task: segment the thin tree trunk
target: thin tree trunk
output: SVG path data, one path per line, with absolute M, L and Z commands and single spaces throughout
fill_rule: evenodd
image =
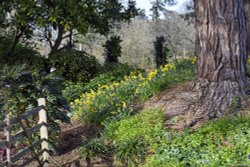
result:
M 64 29 L 63 25 L 59 25 L 58 28 L 58 34 L 54 44 L 52 47 L 50 52 L 49 55 L 51 55 L 55 54 L 58 50 L 60 46 L 63 39 Z
M 197 115 L 207 115 L 211 117 L 216 117 L 222 115 L 224 110 L 229 106 L 232 100 L 236 97 L 242 98 L 242 95 L 247 82 L 246 72 L 247 72 L 246 64 L 247 56 L 246 42 L 247 38 L 246 23 L 244 15 L 244 0 L 195 0 L 196 28 L 197 32 L 196 45 L 196 54 L 198 55 L 197 68 L 197 74 L 190 90 L 199 92 L 199 103 L 192 109 L 191 113 Z
M 15 37 L 10 49 L 7 54 L 8 57 L 11 57 L 12 56 L 15 49 L 18 43 L 23 35 L 24 32 L 26 28 L 26 26 L 22 26 L 22 27 L 17 28 Z

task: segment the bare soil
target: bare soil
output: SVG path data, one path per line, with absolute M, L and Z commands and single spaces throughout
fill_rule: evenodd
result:
M 166 90 L 153 97 L 139 107 L 142 112 L 145 109 L 160 109 L 164 112 L 166 120 L 165 121 L 165 125 L 170 128 L 177 130 L 182 130 L 187 127 L 192 128 L 194 129 L 202 126 L 206 120 L 205 121 L 204 117 L 196 116 L 190 113 L 184 111 L 188 110 L 191 105 L 197 101 L 197 97 L 195 93 L 188 91 L 188 90 L 190 86 L 190 82 L 186 82 L 186 83 L 179 84 L 179 85 L 167 88 Z
M 79 123 L 71 124 L 67 124 L 62 125 L 62 129 L 60 133 L 59 134 L 59 140 L 57 144 L 57 147 L 58 155 L 54 155 L 49 158 L 49 162 L 44 166 L 48 167 L 83 167 L 87 166 L 85 160 L 81 158 L 81 152 L 80 148 L 85 142 L 91 138 L 92 138 L 97 134 L 99 127 L 93 124 L 92 124 L 85 126 L 78 122 Z M 33 167 L 37 166 L 39 165 L 35 162 L 31 164 L 28 166 Z M 98 163 L 97 161 L 94 163 Z

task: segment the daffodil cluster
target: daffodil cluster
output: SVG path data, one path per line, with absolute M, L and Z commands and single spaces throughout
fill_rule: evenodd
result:
M 153 94 L 158 89 L 156 85 L 163 82 L 166 82 L 167 71 L 175 69 L 175 67 L 173 64 L 168 64 L 158 69 L 155 69 L 144 72 L 138 71 L 131 72 L 130 75 L 124 77 L 124 79 L 118 82 L 114 82 L 106 85 L 101 85 L 96 91 L 92 90 L 88 92 L 83 94 L 77 99 L 71 103 L 71 107 L 73 111 L 76 118 L 82 118 L 86 122 L 90 122 L 101 123 L 108 118 L 119 115 L 124 112 L 129 110 L 129 106 L 128 104 L 136 98 L 147 97 Z

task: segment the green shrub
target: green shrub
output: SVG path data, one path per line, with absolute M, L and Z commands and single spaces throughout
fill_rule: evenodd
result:
M 84 144 L 85 145 L 81 147 L 81 154 L 83 158 L 87 158 L 102 157 L 108 154 L 109 153 L 109 149 L 105 144 L 103 140 L 104 139 L 99 138 L 95 138 L 91 140 L 88 143 Z
M 85 83 L 81 82 L 73 83 L 75 82 L 65 82 L 64 85 L 65 88 L 62 90 L 63 94 L 63 98 L 64 97 L 66 98 L 68 102 L 70 102 L 77 98 L 79 98 L 79 97 L 82 93 L 86 91 L 84 87 L 85 85 Z
M 165 65 L 167 62 L 167 54 L 169 50 L 165 44 L 166 40 L 164 36 L 158 36 L 154 42 L 154 52 L 155 52 L 154 54 L 156 66 L 158 69 L 161 66 Z
M 108 84 L 112 82 L 117 82 L 123 79 L 124 77 L 125 76 L 130 74 L 130 72 L 137 70 L 139 70 L 126 64 L 107 64 L 103 67 L 102 68 L 102 72 L 95 77 L 90 80 L 89 82 L 85 83 L 79 82 L 75 83 L 71 82 L 67 82 L 65 85 L 65 89 L 63 91 L 64 97 L 66 97 L 69 102 L 70 102 L 80 97 L 83 93 L 88 92 L 91 90 L 97 90 L 98 88 L 99 87 Z
M 39 70 L 31 68 L 26 65 L 17 65 L 9 66 L 5 65 L 0 71 L 0 110 L 6 111 L 6 114 L 9 113 L 13 116 L 17 116 L 37 107 L 37 98 L 46 97 L 46 109 L 48 112 L 49 122 L 50 128 L 54 128 L 53 132 L 59 129 L 55 120 L 60 120 L 63 122 L 69 122 L 69 119 L 66 113 L 65 108 L 67 108 L 66 100 L 62 96 L 61 89 L 62 79 L 57 77 L 52 74 L 47 75 Z M 37 120 L 33 119 L 35 120 L 31 120 L 31 123 L 37 124 Z M 2 116 L 0 121 L 3 121 L 3 114 Z
M 13 42 L 8 38 L 0 35 L 0 64 L 1 66 L 8 65 L 17 65 L 26 64 L 34 67 L 39 68 L 43 67 L 44 61 L 46 61 L 47 60 L 43 57 L 36 51 L 32 48 L 30 46 L 19 43 L 17 45 L 12 55 L 8 55 L 8 51 L 10 50 L 10 46 L 11 47 Z
M 85 85 L 84 88 L 85 91 L 83 92 L 87 92 L 91 90 L 96 90 L 101 86 L 106 85 L 109 83 L 121 81 L 124 77 L 130 74 L 131 72 L 136 71 L 141 71 L 140 69 L 130 66 L 126 64 L 122 64 L 118 63 L 119 64 L 107 63 L 109 64 L 105 64 L 102 69 L 102 73 L 90 80 L 90 82 Z
M 85 82 L 92 78 L 99 72 L 100 66 L 100 65 L 97 60 L 94 56 L 86 55 L 88 54 L 82 51 L 78 51 L 73 49 L 65 49 L 49 57 L 50 64 L 55 68 L 56 68 L 55 73 L 63 77 L 67 80 L 74 82 L 81 81 L 81 82 Z
M 104 48 L 105 63 L 118 63 L 118 58 L 121 57 L 121 48 L 120 44 L 122 41 L 120 38 L 120 36 L 111 36 L 110 39 L 109 38 L 103 46 Z

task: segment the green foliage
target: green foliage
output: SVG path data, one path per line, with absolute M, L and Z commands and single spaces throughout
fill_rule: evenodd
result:
M 55 120 L 60 120 L 64 122 L 69 122 L 69 118 L 67 116 L 64 108 L 67 107 L 66 102 L 62 96 L 61 91 L 61 86 L 62 80 L 52 74 L 46 76 L 45 73 L 36 69 L 29 68 L 27 65 L 17 65 L 9 66 L 5 65 L 0 71 L 0 110 L 4 110 L 6 113 L 10 113 L 12 115 L 17 116 L 36 107 L 37 107 L 37 99 L 42 97 L 46 97 L 46 109 L 48 112 L 49 118 L 49 123 L 52 127 L 56 128 Z M 1 120 L 1 122 L 3 118 L 3 114 Z M 36 125 L 36 120 L 34 120 Z
M 66 49 L 53 55 L 49 58 L 51 65 L 56 68 L 55 73 L 60 76 L 61 76 L 67 80 L 74 82 L 80 81 L 82 82 L 87 81 L 99 72 L 100 66 L 100 65 L 96 59 L 92 56 L 87 55 L 85 52 L 75 50 L 71 49 Z
M 72 32 L 76 31 L 84 35 L 91 29 L 101 34 L 107 34 L 111 29 L 114 22 L 129 21 L 137 12 L 134 1 L 130 1 L 127 9 L 117 0 L 109 1 L 87 0 L 78 1 L 74 0 L 69 1 L 67 0 L 58 0 L 50 1 L 52 0 L 41 1 L 19 0 L 9 0 L 7 1 L 0 1 L 0 15 L 1 27 L 5 28 L 9 27 L 11 31 L 5 31 L 11 37 L 13 42 L 9 51 L 8 49 L 8 54 L 12 54 L 15 49 L 16 44 L 20 41 L 21 38 L 28 39 L 33 35 L 34 27 L 43 29 L 44 33 L 43 39 L 50 42 L 51 51 L 50 54 L 52 55 L 58 51 L 63 39 L 70 37 L 72 37 Z M 57 35 L 56 40 L 52 38 L 53 30 L 56 30 Z M 8 13 L 13 13 L 14 10 L 15 12 L 11 19 L 7 20 Z M 72 45 L 70 38 L 69 44 Z
M 145 100 L 157 93 L 168 85 L 177 83 L 192 79 L 193 77 L 193 69 L 188 69 L 182 68 L 182 70 L 177 70 L 173 64 L 171 65 L 166 65 L 158 69 L 154 69 L 154 70 L 143 73 L 139 71 L 133 72 L 129 75 L 124 77 L 121 81 L 117 82 L 110 83 L 106 85 L 100 85 L 97 90 L 89 90 L 89 92 L 83 93 L 78 99 L 74 100 L 71 104 L 72 111 L 74 112 L 74 117 L 78 119 L 82 119 L 85 123 L 90 122 L 94 123 L 101 124 L 106 121 L 112 119 L 116 119 L 122 117 L 123 113 L 126 115 L 131 111 L 130 103 L 131 103 L 135 100 Z M 191 62 L 185 60 L 184 63 L 190 62 L 187 68 L 193 67 L 192 66 Z M 178 66 L 183 62 L 179 62 Z
M 225 166 L 237 166 L 239 165 L 246 166 L 250 165 L 248 157 L 250 150 L 250 119 L 242 117 L 227 117 L 219 120 L 211 122 L 207 124 L 203 127 L 199 129 L 194 132 L 185 132 L 185 133 L 176 135 L 173 139 L 166 144 L 161 146 L 158 151 L 155 155 L 148 159 L 146 166 L 153 167 L 163 167 L 167 166 L 171 167 L 182 166 L 204 166 L 210 167 Z
M 34 67 L 41 68 L 43 65 L 43 63 L 46 59 L 41 56 L 40 54 L 30 47 L 29 46 L 25 46 L 22 44 L 18 43 L 15 50 L 13 51 L 12 55 L 8 55 L 8 51 L 9 51 L 12 44 L 11 38 L 10 40 L 9 38 L 2 36 L 0 36 L 0 65 L 8 64 L 9 65 L 13 65 L 26 64 Z
M 71 82 L 67 82 L 65 87 L 66 87 L 63 91 L 64 98 L 65 96 L 69 102 L 71 102 L 77 98 L 79 98 L 81 94 L 85 93 L 83 92 L 88 92 L 91 90 L 97 90 L 100 86 L 108 84 L 112 82 L 117 82 L 123 79 L 124 77 L 125 76 L 130 74 L 130 72 L 137 70 L 139 70 L 126 64 L 114 64 L 110 63 L 112 64 L 104 64 L 106 65 L 100 69 L 101 73 L 96 76 L 97 77 L 92 78 L 89 82 L 85 83 L 80 82 L 76 83 Z
M 157 143 L 159 141 L 154 139 L 155 136 L 159 136 L 163 134 L 163 130 L 164 128 L 163 124 L 164 120 L 164 115 L 162 111 L 160 110 L 147 110 L 133 116 L 125 118 L 118 122 L 110 122 L 105 129 L 105 136 L 111 141 L 113 141 L 114 145 L 120 144 L 124 142 L 136 139 L 140 139 L 145 141 L 147 144 L 152 144 L 153 142 Z
M 65 82 L 64 86 L 65 88 L 61 91 L 63 92 L 63 96 L 67 99 L 68 102 L 72 102 L 75 99 L 79 97 L 82 93 L 83 92 L 85 92 L 84 86 L 85 84 L 81 82 L 73 83 L 75 82 Z
M 127 159 L 131 163 L 127 166 L 132 166 L 140 162 L 141 166 L 156 167 L 171 167 L 202 166 L 206 167 L 229 166 L 235 166 L 239 165 L 246 166 L 250 165 L 248 157 L 250 152 L 250 121 L 249 117 L 227 117 L 205 124 L 202 128 L 192 131 L 187 130 L 181 133 L 174 132 L 169 130 L 164 127 L 164 115 L 162 111 L 157 110 L 155 111 L 144 111 L 136 115 L 125 118 L 118 122 L 112 122 L 106 126 L 105 136 L 107 140 L 113 142 L 116 152 L 116 156 L 119 155 L 119 159 L 121 162 Z M 133 150 L 132 144 L 138 150 Z M 141 161 L 146 157 L 146 161 Z M 136 142 L 142 142 L 139 144 Z
M 104 135 L 100 138 L 95 138 L 90 141 L 81 148 L 82 156 L 85 158 L 104 157 L 113 154 L 119 162 L 122 165 L 126 164 L 130 166 L 138 165 L 141 161 L 142 163 L 149 150 L 152 153 L 159 144 L 161 137 L 154 137 L 157 136 L 163 136 L 164 128 L 163 122 L 164 118 L 163 112 L 159 110 L 153 111 L 146 111 L 139 114 L 134 117 L 125 117 L 119 121 L 113 121 L 108 123 L 105 129 Z
M 163 90 L 168 86 L 175 85 L 182 82 L 189 81 L 193 79 L 195 75 L 194 66 L 190 61 L 191 60 L 180 60 L 182 61 L 177 61 L 174 63 L 175 67 L 174 69 L 169 69 L 166 74 L 164 67 L 159 68 L 158 71 L 154 77 L 152 77 L 151 81 L 147 84 L 145 84 L 141 87 L 137 89 L 137 93 L 140 99 L 140 100 L 144 101 L 151 97 L 157 93 Z M 152 71 L 152 72 L 147 75 L 151 75 L 154 71 Z
M 118 57 L 121 57 L 121 48 L 120 44 L 122 41 L 119 36 L 111 36 L 109 40 L 106 41 L 105 45 L 102 46 L 105 48 L 104 51 L 105 53 L 104 54 L 106 63 L 118 63 Z
M 87 84 L 86 84 L 84 88 L 86 90 L 83 92 L 86 92 L 90 90 L 97 90 L 98 88 L 99 87 L 105 85 L 109 83 L 121 81 L 124 77 L 130 74 L 131 72 L 136 71 L 140 71 L 140 69 L 130 66 L 126 64 L 122 64 L 118 63 L 118 64 L 109 63 L 104 65 L 101 71 L 102 71 L 99 75 L 90 80 L 91 81 Z
M 82 147 L 81 148 L 81 153 L 82 157 L 87 158 L 102 157 L 108 154 L 109 153 L 109 149 L 105 144 L 102 138 L 95 138 L 91 140 Z
M 119 163 L 124 165 L 126 164 L 129 166 L 136 166 L 144 160 L 144 156 L 145 156 L 147 152 L 146 147 L 146 143 L 140 139 L 133 139 L 135 140 L 130 140 L 120 144 L 121 145 L 118 145 L 116 149 L 117 149 L 116 154 L 115 153 L 116 158 L 121 162 Z
M 107 140 L 112 142 L 115 147 L 116 152 L 116 156 L 121 163 L 127 163 L 131 166 L 135 165 L 143 161 L 145 157 L 149 152 L 153 153 L 161 141 L 164 133 L 164 124 L 163 126 L 164 116 L 162 110 L 155 110 L 153 111 L 144 111 L 134 116 L 125 118 L 118 122 L 110 122 L 106 127 L 105 132 L 105 136 Z

